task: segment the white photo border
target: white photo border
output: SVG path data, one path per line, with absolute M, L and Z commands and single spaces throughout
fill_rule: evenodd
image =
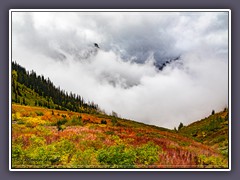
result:
M 231 171 L 231 9 L 10 9 L 9 12 L 9 171 Z M 169 168 L 155 169 L 143 169 L 139 168 L 133 169 L 110 169 L 112 168 L 104 169 L 75 169 L 71 168 L 53 169 L 40 168 L 24 169 L 20 169 L 12 168 L 12 130 L 11 115 L 12 109 L 11 86 L 12 77 L 11 79 L 12 64 L 12 24 L 12 12 L 95 12 L 93 13 L 102 12 L 228 12 L 228 97 L 229 119 L 229 124 L 228 122 L 229 132 L 228 136 L 229 140 L 228 151 L 229 152 L 228 163 L 228 168 L 219 169 L 211 168 L 213 169 L 191 168 L 175 168 L 167 169 Z

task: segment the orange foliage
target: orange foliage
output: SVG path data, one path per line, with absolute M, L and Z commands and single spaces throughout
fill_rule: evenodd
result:
M 13 113 L 20 112 L 21 117 L 36 117 L 33 112 L 39 111 L 43 113 L 40 119 L 46 122 L 55 122 L 59 119 L 63 119 L 62 115 L 66 116 L 66 120 L 70 120 L 74 116 L 81 116 L 83 123 L 81 126 L 69 126 L 63 131 L 58 131 L 57 126 L 43 125 L 38 125 L 43 127 L 51 133 L 44 133 L 40 130 L 37 130 L 37 123 L 33 128 L 29 128 L 22 125 L 14 124 L 14 128 L 12 130 L 12 142 L 21 142 L 24 148 L 30 145 L 30 136 L 35 135 L 45 138 L 47 146 L 48 145 L 63 139 L 71 141 L 77 149 L 84 150 L 90 147 L 97 149 L 101 149 L 104 145 L 108 147 L 117 144 L 113 137 L 116 137 L 120 139 L 122 143 L 129 147 L 139 147 L 152 141 L 156 145 L 161 148 L 162 153 L 159 153 L 159 160 L 155 165 L 147 166 L 150 168 L 193 168 L 197 167 L 198 162 L 197 162 L 199 154 L 209 156 L 220 156 L 215 150 L 208 146 L 194 141 L 194 140 L 181 136 L 180 134 L 169 131 L 162 131 L 150 127 L 142 128 L 130 126 L 114 126 L 109 122 L 112 120 L 105 118 L 101 118 L 94 115 L 88 114 L 49 109 L 38 107 L 23 106 L 12 104 Z M 105 120 L 107 124 L 101 124 L 101 120 Z M 142 165 L 138 163 L 138 167 L 142 167 Z

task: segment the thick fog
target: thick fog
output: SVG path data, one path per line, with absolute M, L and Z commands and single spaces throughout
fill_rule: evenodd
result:
M 169 128 L 177 127 L 181 121 L 185 125 L 209 115 L 212 110 L 219 111 L 228 106 L 228 14 L 224 12 L 13 12 L 12 21 L 12 59 L 29 70 L 33 70 L 38 74 L 49 78 L 57 86 L 82 96 L 87 101 L 93 101 L 108 113 L 115 111 L 122 117 L 146 123 Z M 166 66 L 161 66 L 167 61 Z M 93 45 L 98 44 L 99 48 Z M 158 67 L 163 67 L 162 71 Z

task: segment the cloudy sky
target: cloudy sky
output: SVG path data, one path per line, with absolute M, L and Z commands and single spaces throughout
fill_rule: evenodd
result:
M 34 70 L 37 74 L 49 77 L 54 84 L 66 90 L 83 96 L 86 101 L 93 101 L 108 113 L 115 111 L 122 117 L 146 123 L 169 128 L 177 127 L 181 121 L 186 125 L 209 115 L 213 109 L 219 111 L 228 106 L 228 12 L 223 12 L 12 12 L 12 59 L 29 70 Z M 168 62 L 164 68 L 160 70 L 164 62 Z M 95 48 L 94 43 L 98 44 L 100 48 Z

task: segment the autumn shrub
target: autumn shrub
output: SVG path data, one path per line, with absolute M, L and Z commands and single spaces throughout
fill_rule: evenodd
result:
M 39 137 L 34 135 L 30 137 L 31 146 L 34 147 L 44 146 L 46 143 L 45 139 L 43 137 Z
M 70 162 L 71 158 L 75 152 L 76 150 L 75 146 L 72 142 L 68 140 L 63 139 L 61 140 L 60 141 L 53 144 L 55 148 L 55 152 L 60 153 L 61 155 L 60 160 L 62 164 L 65 164 Z
M 26 149 L 24 153 L 17 153 L 19 152 L 19 148 L 15 150 L 15 156 L 17 157 L 22 154 L 25 155 L 21 158 L 24 159 L 25 164 L 31 165 L 37 168 L 54 167 L 60 165 L 67 165 L 71 160 L 71 158 L 76 150 L 74 144 L 69 141 L 65 140 L 61 140 L 57 142 L 55 142 L 49 145 L 46 145 L 45 141 L 43 138 L 37 137 L 32 137 L 32 142 L 31 146 Z
M 25 124 L 25 122 L 21 119 L 17 121 L 17 124 L 22 125 L 20 124 Z
M 178 144 L 181 146 L 189 146 L 190 144 L 190 142 L 183 141 L 179 141 Z
M 56 122 L 56 124 L 58 131 L 63 131 L 66 127 L 64 124 L 68 121 L 64 118 L 65 119 L 61 119 Z
M 220 153 L 224 156 L 228 158 L 229 154 L 229 150 L 228 146 L 220 148 L 219 149 Z
M 74 155 L 72 158 L 71 163 L 74 168 L 92 168 L 96 167 L 95 168 L 99 166 L 99 162 L 97 160 L 97 153 L 96 153 L 97 151 L 92 148 L 89 148 L 84 151 L 78 150 Z
M 39 168 L 49 167 L 55 163 L 56 162 L 60 160 L 60 153 L 55 152 L 52 145 L 48 145 L 50 146 L 43 146 L 37 147 L 33 146 L 27 149 L 26 148 L 25 156 L 26 156 L 25 158 L 29 166 L 30 165 L 34 165 L 34 167 Z
M 111 122 L 113 126 L 117 126 L 118 125 L 118 121 L 117 121 L 116 117 L 112 117 L 111 120 Z
M 51 130 L 48 129 L 43 126 L 39 125 L 40 126 L 36 126 L 34 130 L 35 131 L 37 135 L 45 136 L 49 136 L 53 134 L 52 133 Z
M 118 135 L 112 135 L 111 138 L 111 140 L 115 142 L 116 145 L 120 145 L 124 144 L 123 138 L 122 140 Z
M 12 152 L 12 165 L 14 166 L 19 165 L 23 165 L 24 163 L 24 158 L 23 160 L 24 155 L 24 151 L 21 145 L 20 144 L 16 144 L 14 145 L 13 145 L 11 150 Z
M 227 140 L 226 136 L 224 135 L 220 135 L 216 137 L 210 142 L 213 144 L 219 143 L 224 141 Z
M 100 149 L 97 153 L 97 159 L 99 162 L 103 167 L 114 168 L 133 168 L 135 167 L 136 155 L 134 148 L 128 147 L 126 145 L 122 144 L 118 145 L 116 145 Z
M 206 128 L 207 131 L 216 131 L 221 128 L 219 122 L 217 120 L 213 119 Z
M 30 117 L 31 115 L 32 114 L 28 111 L 25 111 L 21 113 L 22 117 Z
M 41 111 L 37 111 L 35 112 L 37 116 L 43 116 L 45 114 Z
M 115 134 L 114 131 L 106 131 L 105 134 L 108 135 L 114 135 Z
M 137 132 L 136 136 L 139 137 L 145 136 L 144 135 L 144 134 L 140 132 Z
M 65 118 L 68 117 L 64 114 L 60 115 L 63 117 L 61 118 Z
M 161 148 L 153 143 L 154 142 L 148 142 L 148 143 L 141 146 L 137 148 L 136 149 L 137 163 L 140 165 L 152 165 L 159 160 L 159 153 L 162 152 Z
M 20 112 L 15 112 L 17 113 L 12 113 L 12 120 L 15 121 L 19 121 L 17 120 L 21 119 L 21 115 Z
M 13 113 L 12 116 L 12 121 L 13 121 L 18 124 L 25 124 L 25 121 L 23 117 L 22 117 L 20 112 L 15 112 L 17 113 Z
M 155 138 L 161 138 L 164 137 L 157 132 L 151 132 L 147 135 L 150 137 Z
M 99 150 L 99 149 L 103 148 L 103 143 L 100 138 L 92 140 L 91 137 L 90 139 L 82 140 L 80 141 L 78 145 L 79 145 L 79 146 L 82 150 L 86 150 L 90 148 L 91 148 L 95 150 Z
M 43 125 L 47 122 L 43 120 L 39 117 L 34 117 L 36 118 L 30 117 L 25 117 L 21 119 L 24 120 L 26 125 L 26 127 L 34 128 L 35 127 L 41 125 Z
M 73 133 L 75 134 L 72 134 L 70 138 L 72 142 L 79 143 L 82 139 L 83 135 L 82 137 L 82 134 L 80 134 L 76 133 L 77 134 Z
M 83 122 L 81 116 L 73 116 L 68 122 L 67 120 L 66 126 L 83 126 Z
M 223 158 L 212 156 L 199 155 L 197 159 L 197 162 L 200 167 L 207 168 L 226 168 L 227 165 Z

